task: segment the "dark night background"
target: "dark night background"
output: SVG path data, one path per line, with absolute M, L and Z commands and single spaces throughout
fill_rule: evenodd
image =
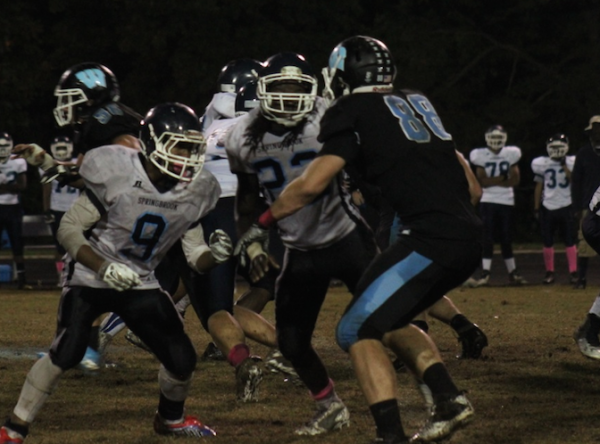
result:
M 428 95 L 463 154 L 484 143 L 483 132 L 492 124 L 503 124 L 509 133 L 508 143 L 517 145 L 523 150 L 521 186 L 516 190 L 519 210 L 518 237 L 523 240 L 535 237 L 529 223 L 533 185 L 530 164 L 532 158 L 545 153 L 545 140 L 555 132 L 565 132 L 571 139 L 571 154 L 586 141 L 583 130 L 592 114 L 600 114 L 599 57 L 600 1 L 575 1 L 517 0 L 498 2 L 471 0 L 440 1 L 432 0 L 255 0 L 239 1 L 195 0 L 34 0 L 0 1 L 0 131 L 9 131 L 16 143 L 35 142 L 45 147 L 56 133 L 52 112 L 55 102 L 52 92 L 63 70 L 82 61 L 100 62 L 113 70 L 120 82 L 122 102 L 142 113 L 163 101 L 179 101 L 189 105 L 200 115 L 214 92 L 216 78 L 222 66 L 232 59 L 245 56 L 263 60 L 276 53 L 289 50 L 304 54 L 317 74 L 327 63 L 329 54 L 338 41 L 359 33 L 383 40 L 395 56 L 398 73 L 395 86 L 419 89 Z M 24 198 L 27 213 L 41 212 L 33 170 L 30 191 Z

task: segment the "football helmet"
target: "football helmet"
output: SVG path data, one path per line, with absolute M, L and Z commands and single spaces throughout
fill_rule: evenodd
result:
M 282 52 L 271 57 L 265 62 L 265 66 L 259 74 L 257 89 L 257 95 L 262 113 L 266 118 L 287 127 L 294 127 L 307 116 L 313 110 L 317 94 L 318 82 L 310 66 L 302 55 L 291 52 Z M 284 92 L 282 89 L 290 89 Z
M 250 81 L 257 79 L 258 73 L 263 67 L 262 63 L 256 60 L 248 58 L 241 58 L 230 61 L 223 67 L 217 79 L 217 83 L 219 88 L 219 92 L 225 92 L 238 93 L 243 86 Z
M 139 138 L 145 155 L 160 171 L 180 181 L 189 182 L 199 175 L 203 167 L 206 148 L 206 142 L 201 132 L 201 124 L 195 112 L 188 106 L 178 103 L 165 103 L 150 109 L 140 124 L 140 134 Z M 172 149 L 177 146 L 190 148 L 190 157 L 173 154 Z
M 72 67 L 63 73 L 53 94 L 57 97 L 57 104 L 54 110 L 55 120 L 60 127 L 72 124 L 79 123 L 86 118 L 92 109 L 105 103 L 120 100 L 120 90 L 118 82 L 113 73 L 106 67 L 100 64 L 91 62 L 85 62 Z
M 384 43 L 371 37 L 358 35 L 346 39 L 338 44 L 333 50 L 329 58 L 328 67 L 322 69 L 325 85 L 323 96 L 327 99 L 332 100 L 336 97 L 355 92 L 375 92 L 380 91 L 387 92 L 393 90 L 393 83 L 397 72 L 391 52 Z
M 72 160 L 74 147 L 73 143 L 68 136 L 55 136 L 50 145 L 50 149 L 52 156 L 55 160 L 62 161 L 68 161 Z
M 10 158 L 13 146 L 13 139 L 8 133 L 4 132 L 0 132 L 0 163 L 7 163 Z
M 257 96 L 257 81 L 250 81 L 244 86 L 240 89 L 236 96 L 235 105 L 235 118 L 246 113 L 259 106 L 259 100 Z
M 505 129 L 500 125 L 494 125 L 489 128 L 485 133 L 485 139 L 487 146 L 493 150 L 499 150 L 505 146 L 507 139 L 507 133 Z
M 565 134 L 561 133 L 557 133 L 552 136 L 547 140 L 546 145 L 547 152 L 549 157 L 554 160 L 559 160 L 565 157 L 569 150 L 569 139 Z

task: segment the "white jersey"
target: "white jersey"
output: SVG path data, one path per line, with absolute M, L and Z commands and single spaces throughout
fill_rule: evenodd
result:
M 268 202 L 272 203 L 292 180 L 301 175 L 305 168 L 321 149 L 323 145 L 316 140 L 320 129 L 320 120 L 327 107 L 323 99 L 318 98 L 316 105 L 316 112 L 310 116 L 302 131 L 292 143 L 286 141 L 286 136 L 290 137 L 290 131 L 280 136 L 268 132 L 264 134 L 261 145 L 252 153 L 245 134 L 260 112 L 257 107 L 239 119 L 241 120 L 227 133 L 225 145 L 232 172 L 255 174 L 264 190 L 264 194 Z M 329 186 L 320 197 L 293 215 L 277 222 L 282 241 L 286 247 L 302 250 L 307 250 L 329 246 L 346 236 L 355 228 L 355 224 L 345 211 L 341 198 L 341 188 L 337 178 Z
M 497 177 L 507 173 L 513 165 L 517 164 L 521 157 L 521 149 L 515 146 L 505 146 L 497 153 L 486 147 L 473 149 L 470 154 L 470 163 L 475 166 L 484 168 L 488 177 Z M 493 203 L 514 206 L 514 192 L 513 187 L 489 186 L 491 187 L 484 187 L 481 202 Z
M 211 172 L 217 179 L 221 187 L 221 197 L 231 197 L 236 195 L 237 187 L 237 176 L 231 172 L 224 144 L 227 131 L 241 119 L 239 118 L 233 118 L 213 120 L 212 124 L 203 132 L 207 142 L 207 147 L 204 168 Z
M 213 95 L 211 102 L 207 106 L 201 120 L 204 133 L 216 119 L 229 119 L 235 117 L 235 106 L 236 94 L 229 92 L 221 92 Z
M 8 184 L 16 182 L 18 174 L 26 173 L 27 169 L 27 164 L 25 160 L 21 158 L 15 159 L 9 159 L 6 163 L 0 163 L 0 184 Z M 2 193 L 0 196 L 0 205 L 14 205 L 20 203 L 19 197 L 19 193 Z
M 594 193 L 588 207 L 590 211 L 598 216 L 600 216 L 600 186 Z
M 571 186 L 570 181 L 559 161 L 554 160 L 547 156 L 540 156 L 532 160 L 531 167 L 534 174 L 534 181 L 543 183 L 542 205 L 549 210 L 554 210 L 571 205 Z M 567 156 L 565 160 L 567 168 L 572 171 L 575 160 L 575 156 Z
M 76 188 L 66 185 L 62 187 L 57 180 L 53 180 L 51 184 L 50 205 L 50 210 L 60 212 L 66 212 L 73 204 L 80 194 L 80 190 Z M 77 162 L 77 158 L 73 158 L 69 163 L 76 164 Z M 41 177 L 45 172 L 41 169 L 39 170 Z
M 138 151 L 118 145 L 112 145 L 97 148 L 86 153 L 80 171 L 86 186 L 86 194 L 98 209 L 102 217 L 91 230 L 88 241 L 94 251 L 108 261 L 125 264 L 140 275 L 143 284 L 135 289 L 160 288 L 154 275 L 154 270 L 171 246 L 190 228 L 215 207 L 220 192 L 219 184 L 211 173 L 204 171 L 190 183 L 179 183 L 169 191 L 160 193 L 149 179 L 141 162 Z M 97 278 L 95 272 L 77 262 L 67 284 L 109 289 L 107 284 Z

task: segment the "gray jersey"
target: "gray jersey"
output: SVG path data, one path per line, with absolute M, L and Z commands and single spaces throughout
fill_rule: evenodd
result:
M 268 132 L 264 134 L 261 145 L 252 153 L 245 134 L 260 112 L 258 108 L 241 117 L 237 124 L 229 131 L 226 137 L 225 146 L 232 172 L 239 173 L 256 174 L 262 187 L 268 202 L 272 203 L 292 180 L 301 175 L 305 168 L 316 156 L 323 145 L 316 140 L 320 129 L 319 122 L 326 108 L 324 101 L 319 98 L 316 103 L 316 113 L 310 115 L 302 131 L 291 144 L 285 140 L 289 133 L 279 136 Z M 328 246 L 343 238 L 354 229 L 355 223 L 348 215 L 342 205 L 339 182 L 336 178 L 316 200 L 293 215 L 278 222 L 281 238 L 286 247 L 302 250 L 308 250 Z
M 153 271 L 171 246 L 191 227 L 201 218 L 214 208 L 220 194 L 219 184 L 211 173 L 204 171 L 190 183 L 179 182 L 172 190 L 160 193 L 148 178 L 137 151 L 117 145 L 110 145 L 87 152 L 79 171 L 85 182 L 87 195 L 102 215 L 91 231 L 88 241 L 93 250 L 108 261 L 125 264 L 140 275 L 143 283 L 135 289 L 159 288 Z M 81 285 L 93 287 L 109 287 L 104 282 L 98 279 L 93 271 L 78 263 L 68 285 Z

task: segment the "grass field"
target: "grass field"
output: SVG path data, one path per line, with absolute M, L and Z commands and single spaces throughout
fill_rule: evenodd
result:
M 430 331 L 459 387 L 467 390 L 476 410 L 476 418 L 470 426 L 456 433 L 449 442 L 467 444 L 584 444 L 600 442 L 600 422 L 596 422 L 600 395 L 600 363 L 583 358 L 572 339 L 573 330 L 583 321 L 598 289 L 577 290 L 558 285 L 554 286 L 497 287 L 455 290 L 450 296 L 463 312 L 487 333 L 490 343 L 482 360 L 460 361 L 454 358 L 460 349 L 451 329 L 433 320 Z M 333 288 L 325 302 L 314 339 L 315 345 L 329 368 L 339 394 L 351 410 L 351 427 L 340 432 L 311 438 L 300 438 L 293 435 L 293 430 L 313 415 L 313 405 L 305 389 L 296 387 L 276 375 L 266 377 L 261 388 L 261 403 L 241 405 L 235 401 L 233 368 L 222 362 L 199 362 L 187 410 L 215 428 L 218 434 L 213 442 L 243 444 L 320 443 L 368 443 L 374 438 L 374 426 L 345 354 L 334 344 L 334 327 L 350 297 L 343 289 Z M 127 344 L 120 335 L 109 350 L 109 359 L 119 364 L 116 368 L 105 369 L 96 377 L 84 376 L 78 369 L 67 373 L 40 413 L 26 442 L 30 444 L 99 443 L 159 443 L 172 441 L 154 434 L 152 420 L 158 398 L 157 363 L 152 356 Z M 20 292 L 0 290 L 0 416 L 10 413 L 37 351 L 46 349 L 53 336 L 59 291 Z M 405 430 L 415 432 L 427 414 L 410 375 L 399 374 L 399 397 Z M 186 327 L 200 353 L 209 341 L 193 312 L 188 311 Z M 251 343 L 253 352 L 265 355 L 266 348 Z M 272 306 L 268 306 L 265 316 L 272 320 Z

